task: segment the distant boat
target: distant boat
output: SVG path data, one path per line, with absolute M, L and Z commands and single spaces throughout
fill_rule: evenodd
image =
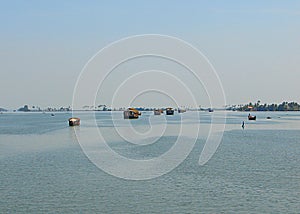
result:
M 208 112 L 213 112 L 215 111 L 211 108 L 208 108 Z
M 128 108 L 128 110 L 126 110 L 123 112 L 124 118 L 125 119 L 138 119 L 141 114 L 137 109 L 133 108 Z
M 256 120 L 256 116 L 251 116 L 249 113 L 248 118 L 248 120 Z
M 154 115 L 161 115 L 163 112 L 163 110 L 161 109 L 155 109 L 154 111 Z
M 267 119 L 271 119 L 270 115 L 269 117 L 268 115 Z
M 171 107 L 167 108 L 166 109 L 166 115 L 174 115 L 174 111 L 173 108 L 169 108 Z
M 51 116 L 55 116 L 52 112 Z
M 70 126 L 76 126 L 80 125 L 80 118 L 73 117 L 68 119 L 69 125 Z
M 182 113 L 186 112 L 186 109 L 182 109 L 178 108 L 178 113 Z

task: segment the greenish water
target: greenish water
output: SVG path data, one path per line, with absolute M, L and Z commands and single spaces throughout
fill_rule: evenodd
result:
M 71 115 L 66 113 L 57 113 L 53 118 L 49 114 L 35 113 L 5 113 L 0 115 L 0 213 L 135 213 L 299 213 L 300 207 L 300 113 L 257 113 L 258 121 L 246 121 L 247 113 L 233 112 L 227 115 L 227 123 L 222 142 L 213 157 L 203 166 L 198 165 L 199 156 L 205 142 L 206 131 L 201 134 L 189 156 L 179 166 L 169 173 L 154 179 L 143 181 L 133 181 L 121 179 L 107 174 L 98 168 L 85 156 L 78 143 L 75 132 L 83 132 L 96 125 L 84 113 L 77 113 L 82 121 L 81 127 L 68 127 L 67 120 Z M 174 143 L 175 136 L 163 136 L 157 143 L 145 146 L 135 145 L 120 140 L 107 131 L 106 139 L 111 139 L 110 145 L 112 149 L 125 156 L 134 157 L 138 159 L 149 158 L 159 155 L 169 150 Z M 113 125 L 109 112 L 100 112 L 96 114 L 97 125 L 105 130 L 111 130 Z M 141 129 L 149 127 L 150 113 L 144 113 L 142 117 L 130 124 Z M 166 118 L 167 123 L 175 126 L 180 124 L 180 115 Z M 200 114 L 202 124 L 209 125 L 211 114 L 204 112 Z M 187 112 L 191 124 L 200 122 L 192 119 L 195 112 Z M 159 124 L 165 121 L 158 118 L 151 118 L 151 124 Z M 242 120 L 246 122 L 245 130 L 240 129 Z M 119 116 L 121 121 L 122 113 L 113 113 Z M 271 120 L 264 119 L 268 116 L 272 116 Z M 218 117 L 219 112 L 213 112 Z

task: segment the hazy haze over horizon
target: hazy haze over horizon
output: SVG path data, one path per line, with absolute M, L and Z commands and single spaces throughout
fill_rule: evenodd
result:
M 219 76 L 224 88 L 227 104 L 241 104 L 259 100 L 263 103 L 279 103 L 283 101 L 293 101 L 300 102 L 299 90 L 300 34 L 300 1 L 251 1 L 246 2 L 232 1 L 191 1 L 187 2 L 175 1 L 132 1 L 128 3 L 120 1 L 3 1 L 0 10 L 1 26 L 0 43 L 1 50 L 0 55 L 0 107 L 15 109 L 25 104 L 38 105 L 42 107 L 53 106 L 57 107 L 72 105 L 73 88 L 82 69 L 91 57 L 108 44 L 125 37 L 141 34 L 162 34 L 177 37 L 191 44 L 203 53 L 214 67 Z M 153 104 L 152 106 L 167 105 L 168 103 L 152 96 L 145 96 L 144 101 L 142 97 L 136 99 L 137 106 Z M 99 97 L 99 104 L 105 104 L 106 98 Z M 209 106 L 208 99 L 204 98 L 202 106 Z

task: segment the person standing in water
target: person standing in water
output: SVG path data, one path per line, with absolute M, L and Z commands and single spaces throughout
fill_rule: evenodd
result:
M 245 126 L 245 122 L 243 120 L 242 124 L 242 128 L 244 131 Z

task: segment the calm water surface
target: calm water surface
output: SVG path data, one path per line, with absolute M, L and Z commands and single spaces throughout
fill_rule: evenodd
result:
M 87 130 L 97 125 L 105 130 L 112 130 L 113 124 L 109 112 L 99 112 L 95 114 L 97 124 L 90 120 L 87 113 L 76 113 L 82 120 L 81 127 L 68 127 L 67 120 L 72 114 L 66 113 L 57 113 L 52 118 L 50 114 L 34 113 L 5 113 L 0 115 L 0 213 L 89 213 L 93 212 L 102 213 L 300 213 L 300 113 L 272 113 L 258 112 L 258 121 L 246 121 L 248 113 L 230 112 L 227 116 L 226 129 L 221 143 L 217 151 L 207 164 L 203 166 L 198 165 L 199 156 L 205 142 L 206 131 L 204 129 L 187 159 L 170 173 L 151 180 L 141 181 L 129 181 L 111 176 L 97 168 L 83 153 L 77 141 L 75 130 L 79 132 Z M 164 136 L 157 143 L 144 146 L 134 145 L 121 140 L 111 132 L 107 131 L 106 139 L 110 140 L 110 147 L 122 155 L 140 159 L 144 159 L 154 157 L 164 153 L 174 144 L 175 135 Z M 168 117 L 161 116 L 154 118 L 149 111 L 130 124 L 140 130 L 146 130 L 150 128 L 149 120 L 153 124 L 167 123 L 175 127 L 180 125 L 180 116 Z M 211 120 L 211 113 L 200 112 L 201 124 L 209 124 Z M 194 116 L 195 112 L 187 112 L 191 125 L 198 123 Z M 240 129 L 242 120 L 246 122 L 245 130 Z M 122 113 L 115 112 L 116 116 L 122 121 Z M 214 112 L 217 118 L 222 116 L 218 112 Z M 267 120 L 266 116 L 271 116 L 272 120 Z

